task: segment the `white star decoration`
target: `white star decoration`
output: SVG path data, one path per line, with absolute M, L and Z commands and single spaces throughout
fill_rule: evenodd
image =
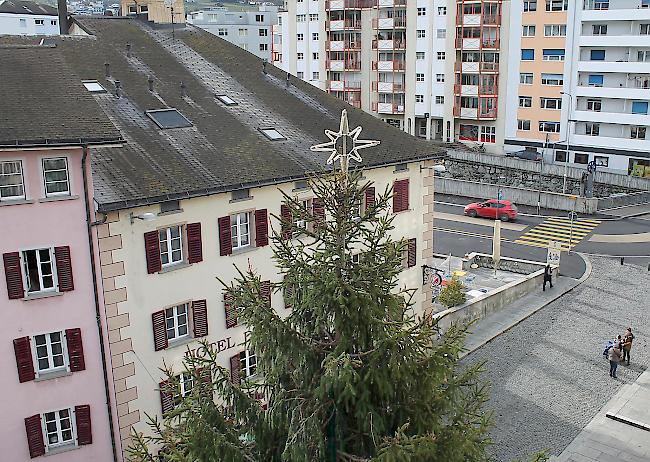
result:
M 342 171 L 347 172 L 348 162 L 350 158 L 358 162 L 362 162 L 362 159 L 358 152 L 358 150 L 379 145 L 381 141 L 373 140 L 359 140 L 358 138 L 362 130 L 361 125 L 350 131 L 347 116 L 347 111 L 342 109 L 339 131 L 337 132 L 326 129 L 325 134 L 331 141 L 319 144 L 310 147 L 311 151 L 331 152 L 330 156 L 327 161 L 327 164 L 332 164 L 337 161 L 340 161 Z M 342 147 L 342 152 L 339 151 L 338 141 L 341 140 Z M 350 149 L 347 145 L 348 139 L 353 143 Z

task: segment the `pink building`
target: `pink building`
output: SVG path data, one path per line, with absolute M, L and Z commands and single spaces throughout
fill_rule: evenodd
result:
M 111 428 L 110 369 L 105 369 L 102 355 L 104 335 L 98 321 L 102 306 L 92 255 L 97 252 L 92 195 L 89 146 L 120 143 L 121 138 L 77 76 L 69 71 L 57 49 L 44 46 L 0 47 L 0 102 L 0 241 L 0 309 L 4 315 L 0 328 L 0 359 L 4 367 L 0 378 L 1 402 L 0 460 L 7 462 L 19 462 L 46 455 L 50 462 L 113 461 L 115 452 Z

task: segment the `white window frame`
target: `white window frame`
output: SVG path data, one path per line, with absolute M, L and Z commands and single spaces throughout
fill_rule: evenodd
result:
M 183 340 L 190 337 L 190 319 L 189 315 L 190 311 L 190 304 L 186 302 L 165 308 L 164 315 L 165 313 L 165 326 L 167 338 L 169 342 L 175 342 Z M 184 326 L 186 331 L 184 334 L 180 334 L 180 330 Z M 172 320 L 172 325 L 170 328 L 168 321 Z M 185 311 L 183 314 L 179 308 L 183 308 Z M 171 329 L 173 336 L 169 334 Z M 184 316 L 184 323 L 181 321 Z
M 418 29 L 417 31 L 416 29 L 416 38 L 426 38 L 426 30 L 422 29 Z
M 44 26 L 44 20 L 42 19 L 35 19 L 34 22 L 36 26 Z
M 417 16 L 425 16 L 426 14 L 426 7 L 418 7 L 417 10 Z
M 540 132 L 549 133 L 559 133 L 560 131 L 560 124 L 559 122 L 551 121 L 539 121 L 538 126 L 538 128 Z M 553 127 L 556 129 L 554 130 L 544 130 L 544 127 Z
M 32 349 L 32 358 L 34 362 L 36 379 L 42 375 L 46 375 L 61 371 L 70 371 L 69 361 L 69 357 L 67 349 L 67 339 L 64 331 L 57 331 L 41 334 L 37 334 L 30 336 L 30 340 Z M 52 347 L 51 334 L 60 334 L 60 340 L 63 359 L 63 365 L 59 366 L 53 366 L 54 362 L 54 355 L 52 352 Z M 46 341 L 44 345 L 46 349 L 47 356 L 43 358 L 48 360 L 49 367 L 44 369 L 40 368 L 37 348 L 36 337 L 40 335 L 44 335 Z
M 444 96 L 440 95 L 436 95 L 435 98 L 435 104 L 444 104 Z
M 566 24 L 545 24 L 544 27 L 544 37 L 566 37 Z
M 586 123 L 585 126 L 585 134 L 589 136 L 599 136 L 600 123 Z
M 532 85 L 534 80 L 534 74 L 532 73 L 520 73 L 520 84 L 525 85 Z M 527 82 L 528 78 L 530 78 L 530 82 Z
M 553 110 L 561 110 L 562 102 L 561 98 L 556 98 L 540 97 L 540 108 L 542 109 Z
M 650 23 L 643 23 L 641 24 L 640 25 L 640 35 L 650 35 Z
M 531 129 L 531 120 L 525 119 L 519 119 L 517 120 L 518 124 L 518 130 L 523 131 L 530 131 Z
M 557 79 L 558 83 L 547 83 L 550 81 L 554 81 L 555 79 L 544 78 L 544 72 L 541 77 L 541 84 L 545 86 L 562 86 L 564 82 L 563 75 L 562 77 L 562 81 L 558 80 Z M 559 74 L 545 74 L 548 75 L 561 75 Z M 544 80 L 545 81 L 547 82 L 545 84 Z
M 425 52 L 421 51 L 416 51 L 416 60 L 424 60 L 425 58 Z
M 608 29 L 608 25 L 606 24 L 593 24 L 592 27 L 592 35 L 597 36 L 602 36 L 607 35 Z
M 318 13 L 310 13 L 309 16 L 309 21 L 318 21 Z
M 65 408 L 56 410 L 43 412 L 40 416 L 41 418 L 41 424 L 45 446 L 46 453 L 61 447 L 73 446 L 77 446 L 77 440 L 76 417 L 73 408 Z M 56 432 L 51 432 L 56 434 L 60 441 L 56 443 L 50 443 L 49 441 L 47 427 L 46 415 L 51 413 L 55 414 Z M 67 411 L 70 425 L 71 438 L 65 441 L 61 441 L 63 438 L 63 431 L 61 427 L 61 417 L 60 413 L 63 411 Z
M 67 196 L 71 195 L 71 189 L 68 158 L 66 157 L 45 157 L 41 159 L 41 164 L 43 183 L 44 193 L 45 197 L 50 197 Z M 60 169 L 56 169 L 46 170 L 46 162 L 51 161 L 55 161 L 57 160 L 64 160 L 65 164 L 65 169 L 66 177 L 65 181 L 63 180 L 57 180 L 48 182 L 46 178 L 47 173 L 63 171 Z M 67 190 L 63 191 L 55 192 L 48 193 L 48 184 L 59 183 L 63 183 L 64 181 L 67 185 Z
M 519 107 L 522 108 L 531 108 L 532 106 L 532 97 L 528 96 L 519 96 Z
M 643 139 L 645 140 L 647 136 L 647 130 L 646 126 L 631 126 L 630 129 L 630 139 Z M 639 136 L 641 131 L 643 131 L 643 137 Z
M 161 265 L 164 268 L 183 263 L 185 258 L 184 243 L 184 225 L 174 225 L 158 229 L 158 235 L 160 250 Z M 173 249 L 172 244 L 176 241 L 180 241 L 179 249 Z M 172 237 L 172 229 L 178 229 L 178 237 Z M 180 257 L 174 260 L 173 254 L 178 251 L 180 251 Z M 167 263 L 163 262 L 163 254 L 168 254 Z M 162 242 L 166 243 L 167 250 L 163 252 Z M 165 239 L 161 240 L 160 232 L 165 232 Z
M 252 215 L 250 211 L 246 211 L 233 214 L 230 215 L 231 243 L 233 251 L 249 247 L 252 245 L 252 239 L 253 237 L 251 231 L 252 227 L 251 218 Z M 242 237 L 247 236 L 247 241 L 246 243 Z M 243 220 L 244 216 L 247 220 Z M 243 232 L 246 228 L 247 232 Z
M 38 248 L 24 249 L 20 251 L 21 264 L 21 268 L 23 275 L 23 281 L 25 293 L 27 295 L 54 292 L 58 292 L 58 280 L 54 249 L 51 247 L 36 247 Z M 34 251 L 36 256 L 37 264 L 37 268 L 40 290 L 29 291 L 29 272 L 27 266 L 27 260 L 24 253 Z M 50 258 L 49 262 L 51 267 L 52 287 L 43 288 L 43 280 L 42 263 L 40 253 L 41 250 L 46 250 L 49 252 Z
M 587 110 L 590 111 L 597 112 L 601 112 L 602 108 L 602 100 L 600 99 L 588 99 L 587 102 Z
M 494 126 L 490 126 L 482 125 L 480 131 L 480 140 L 486 140 L 482 142 L 496 143 L 496 127 Z
M 218 33 L 217 35 L 221 37 L 226 36 L 228 36 L 228 32 L 227 28 L 218 28 Z
M 256 375 L 257 371 L 257 359 L 255 354 L 248 349 L 240 352 L 240 373 L 243 378 L 250 378 Z M 254 368 L 255 369 L 252 373 L 250 370 Z
M 437 60 L 445 60 L 446 58 L 446 54 L 443 50 L 442 52 L 438 51 L 436 57 L 437 55 Z
M 184 398 L 190 394 L 194 386 L 194 379 L 191 373 L 187 372 L 182 372 L 177 376 L 178 378 L 180 394 L 180 398 Z
M 534 37 L 536 34 L 536 26 L 534 25 L 522 25 L 522 37 Z
M 440 83 L 444 83 L 445 81 L 445 74 L 436 74 L 436 82 Z
M 304 34 L 302 33 L 297 33 L 296 37 L 297 39 L 297 41 L 303 41 L 304 39 Z
M 423 82 L 425 81 L 425 77 L 424 73 L 416 73 L 416 82 Z
M 293 220 L 293 225 L 295 230 L 293 233 L 294 238 L 302 234 L 302 230 L 308 230 L 308 225 L 307 221 L 302 219 L 297 215 Z M 312 210 L 312 203 L 313 205 L 312 199 L 303 199 L 301 202 L 302 207 L 308 212 Z
M 22 166 L 22 160 L 19 159 L 15 160 L 6 160 L 0 161 L 0 179 L 4 177 L 8 177 L 20 174 L 21 184 L 14 184 L 0 185 L 0 202 L 3 201 L 20 200 L 26 198 L 25 187 L 24 170 Z M 22 190 L 22 195 L 6 196 L 2 196 L 2 188 L 14 188 L 19 186 Z M 14 168 L 17 164 L 20 173 L 4 173 L 4 166 L 9 164 L 14 164 Z
M 445 6 L 439 6 L 437 12 L 438 10 L 438 15 L 446 15 L 447 13 L 447 7 Z
M 415 102 L 418 103 L 423 103 L 424 101 L 424 95 L 420 94 L 416 94 L 415 97 Z
M 312 41 L 318 41 L 319 39 L 319 33 L 317 32 L 313 32 L 312 35 Z

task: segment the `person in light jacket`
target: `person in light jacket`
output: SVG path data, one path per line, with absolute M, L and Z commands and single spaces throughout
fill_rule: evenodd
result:
M 623 363 L 627 360 L 626 365 L 629 366 L 630 364 L 630 352 L 634 336 L 631 331 L 631 327 L 628 327 L 623 337 L 622 349 L 623 357 Z
M 617 342 L 609 349 L 608 358 L 610 362 L 610 377 L 617 378 L 616 373 L 617 367 L 622 358 L 621 353 L 620 344 Z

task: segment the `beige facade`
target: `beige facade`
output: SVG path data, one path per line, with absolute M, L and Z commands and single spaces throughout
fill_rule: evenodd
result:
M 174 23 L 181 24 L 185 23 L 185 12 L 183 0 L 174 0 L 171 5 L 162 0 L 121 0 L 121 11 L 123 16 L 140 15 L 147 15 L 148 20 L 156 24 L 170 24 Z

